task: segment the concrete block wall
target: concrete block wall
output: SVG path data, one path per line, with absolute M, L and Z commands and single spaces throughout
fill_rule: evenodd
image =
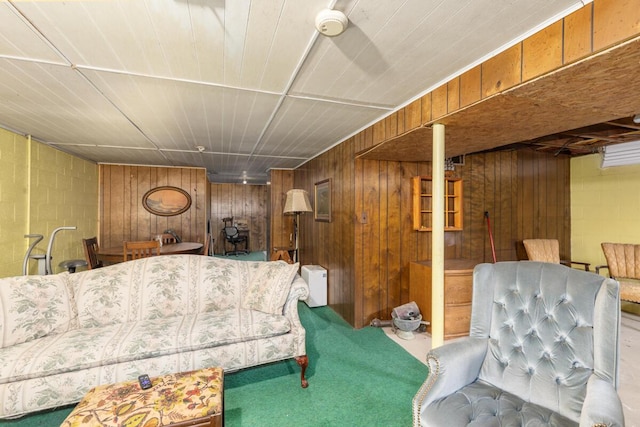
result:
M 64 260 L 85 258 L 80 239 L 97 235 L 98 225 L 98 167 L 95 163 L 84 160 L 12 132 L 0 129 L 0 254 L 0 277 L 21 275 L 24 256 L 31 240 L 24 237 L 25 234 L 42 234 L 44 238 L 33 253 L 45 253 L 52 231 L 60 226 L 76 226 L 77 230 L 58 232 L 54 241 L 52 266 L 55 272 L 59 272 L 58 263 Z M 37 274 L 37 262 L 32 260 L 29 264 L 29 274 Z
M 592 263 L 592 270 L 598 265 L 605 265 L 606 263 L 600 244 L 606 242 L 640 244 L 640 165 L 619 166 L 601 169 L 601 154 L 592 154 L 571 159 L 571 224 L 572 260 Z M 603 274 L 609 274 L 606 269 Z

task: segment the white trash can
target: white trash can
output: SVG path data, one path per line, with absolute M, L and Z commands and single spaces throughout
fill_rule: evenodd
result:
M 310 295 L 304 302 L 310 307 L 327 306 L 327 270 L 318 265 L 306 265 L 301 268 L 302 277 L 310 287 Z

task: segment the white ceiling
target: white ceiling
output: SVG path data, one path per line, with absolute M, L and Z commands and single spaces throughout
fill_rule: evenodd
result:
M 590 1 L 562 0 L 157 0 L 20 1 L 0 1 L 0 126 L 94 162 L 205 167 L 212 182 L 241 182 L 244 173 L 249 183 L 265 183 L 270 168 L 295 168 L 423 94 Z M 331 38 L 319 35 L 314 26 L 315 17 L 324 7 L 342 11 L 349 17 L 349 26 L 342 35 Z

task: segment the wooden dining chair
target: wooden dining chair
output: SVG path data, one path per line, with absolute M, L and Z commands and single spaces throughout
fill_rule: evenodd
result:
M 87 270 L 98 268 L 103 266 L 102 262 L 98 260 L 97 254 L 99 251 L 99 247 L 97 237 L 93 237 L 86 239 L 82 239 L 86 261 L 87 261 Z
M 123 244 L 123 249 L 124 261 L 133 260 L 147 257 L 156 256 L 160 255 L 160 242 L 156 240 L 151 240 L 149 241 L 125 241 Z

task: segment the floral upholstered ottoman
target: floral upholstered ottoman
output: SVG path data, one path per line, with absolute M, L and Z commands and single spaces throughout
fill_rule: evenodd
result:
M 151 378 L 152 387 L 145 390 L 141 389 L 138 381 L 131 381 L 99 386 L 91 389 L 63 422 L 61 427 L 90 426 L 113 427 L 127 426 L 144 427 L 168 426 L 177 427 L 187 426 L 210 427 L 223 427 L 223 369 L 215 367 Z

